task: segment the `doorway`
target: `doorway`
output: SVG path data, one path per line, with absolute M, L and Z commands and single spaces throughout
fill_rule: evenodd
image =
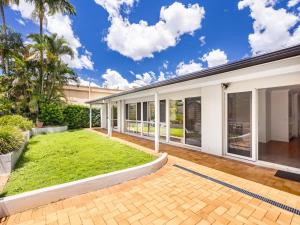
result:
M 298 86 L 292 86 L 273 88 L 261 89 L 258 93 L 258 160 L 290 167 L 300 168 L 300 131 L 299 133 L 300 126 L 300 85 Z
M 230 155 L 251 159 L 253 155 L 252 152 L 252 94 L 251 90 L 246 92 L 230 93 L 227 94 L 227 154 Z

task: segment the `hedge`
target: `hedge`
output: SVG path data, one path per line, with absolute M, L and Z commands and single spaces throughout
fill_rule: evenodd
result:
M 6 154 L 13 151 L 19 150 L 19 149 L 22 145 L 24 142 L 24 136 L 19 128 L 11 126 L 0 126 L 0 154 Z
M 63 105 L 52 103 L 54 104 L 50 104 L 42 106 L 39 118 L 39 120 L 43 122 L 45 126 L 54 125 L 58 126 L 61 125 L 68 125 L 68 129 L 89 128 L 89 108 L 85 106 L 77 105 Z M 100 126 L 100 109 L 92 109 L 92 125 L 95 127 Z
M 27 130 L 31 130 L 33 126 L 33 122 L 28 119 L 19 115 L 8 115 L 0 117 L 0 126 L 14 126 L 24 131 Z
M 49 126 L 50 125 L 55 126 L 64 125 L 65 121 L 64 113 L 64 109 L 63 105 L 55 103 L 51 103 L 53 104 L 46 104 L 41 106 L 40 114 L 38 119 L 43 122 L 45 126 Z
M 90 127 L 89 126 L 89 108 L 84 106 L 76 105 L 68 105 L 64 110 L 65 123 L 68 125 L 69 129 L 86 128 Z M 92 109 L 92 123 L 93 127 L 100 126 L 100 110 L 98 109 Z

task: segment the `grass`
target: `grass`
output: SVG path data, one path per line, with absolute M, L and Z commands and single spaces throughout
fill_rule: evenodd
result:
M 2 195 L 6 196 L 20 193 L 54 185 L 60 184 L 110 172 L 132 167 L 150 162 L 156 157 L 146 153 L 86 130 L 78 130 L 60 133 L 36 136 L 31 139 L 24 154 L 20 159 L 15 169 L 12 173 Z

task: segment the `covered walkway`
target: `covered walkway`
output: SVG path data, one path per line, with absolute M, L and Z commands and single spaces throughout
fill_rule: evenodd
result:
M 280 178 L 275 176 L 276 170 L 265 168 L 235 160 L 227 159 L 223 157 L 214 156 L 209 154 L 184 148 L 166 144 L 160 143 L 160 152 L 166 152 L 170 155 L 183 159 L 211 168 L 236 176 L 256 182 L 265 185 L 287 192 L 298 195 L 300 196 L 300 183 Z M 112 136 L 125 140 L 150 149 L 154 149 L 154 141 L 122 133 L 117 132 L 113 132 Z M 107 134 L 107 129 L 93 129 L 102 133 Z

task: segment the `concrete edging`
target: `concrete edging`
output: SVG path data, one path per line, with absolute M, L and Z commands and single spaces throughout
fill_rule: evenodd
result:
M 9 174 L 11 173 L 15 166 L 19 158 L 22 154 L 26 146 L 27 145 L 31 135 L 30 132 L 31 131 L 25 131 L 24 133 L 23 131 L 24 137 L 24 142 L 17 151 L 10 152 L 6 154 L 0 155 L 0 175 Z
M 61 126 L 57 127 L 50 127 L 36 128 L 32 128 L 31 132 L 33 136 L 34 135 L 45 134 L 52 133 L 63 132 L 68 130 L 68 126 Z
M 109 173 L 63 184 L 53 186 L 19 194 L 17 195 L 5 197 L 0 200 L 0 218 L 18 213 L 27 210 L 31 209 L 54 202 L 75 196 L 105 188 L 125 182 L 134 179 L 153 173 L 157 171 L 161 168 L 167 163 L 168 155 L 167 153 L 163 153 L 157 159 L 152 162 L 139 166 L 122 170 Z

